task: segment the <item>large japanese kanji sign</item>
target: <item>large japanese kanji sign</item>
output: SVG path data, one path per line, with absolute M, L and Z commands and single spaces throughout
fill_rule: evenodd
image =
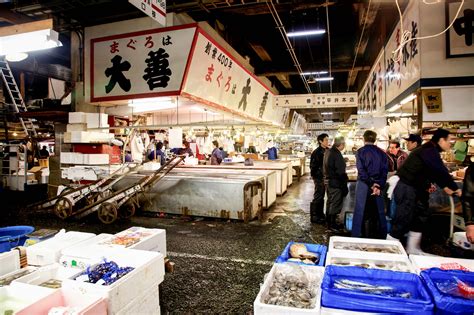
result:
M 368 78 L 363 87 L 359 95 L 358 114 L 364 114 L 373 113 L 378 111 L 383 112 L 385 111 L 385 77 L 386 79 L 385 70 L 385 59 L 384 50 L 382 49 L 377 58 L 369 73 Z
M 273 93 L 257 78 L 241 65 L 222 47 L 218 44 L 207 34 L 201 30 L 199 30 L 198 36 L 193 48 L 192 60 L 188 69 L 186 82 L 183 89 L 184 93 L 206 103 L 215 104 L 248 116 L 280 123 L 284 113 L 283 109 L 275 107 L 273 103 Z
M 186 25 L 167 28 L 161 28 L 131 33 L 91 39 L 90 44 L 90 54 L 91 102 L 110 101 L 163 96 L 170 95 L 179 95 L 187 62 L 196 30 L 196 25 Z
M 393 61 L 392 56 L 392 52 L 397 49 L 402 39 L 400 24 L 399 22 L 385 48 L 385 77 L 386 99 L 386 103 L 389 103 L 411 86 L 414 83 L 420 79 L 420 45 L 418 40 L 414 40 L 407 43 L 404 47 L 401 52 L 400 60 Z M 403 31 L 407 31 L 411 32 L 412 39 L 420 36 L 419 25 L 419 5 L 418 1 L 409 1 L 406 9 L 403 15 Z

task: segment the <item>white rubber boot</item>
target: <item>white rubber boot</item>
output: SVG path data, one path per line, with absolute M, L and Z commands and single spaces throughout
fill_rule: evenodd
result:
M 408 236 L 406 244 L 406 250 L 407 254 L 412 255 L 435 256 L 437 256 L 422 251 L 421 246 L 422 233 L 421 232 L 417 232 L 409 231 Z
M 399 239 L 393 237 L 389 234 L 387 234 L 386 240 L 399 241 Z

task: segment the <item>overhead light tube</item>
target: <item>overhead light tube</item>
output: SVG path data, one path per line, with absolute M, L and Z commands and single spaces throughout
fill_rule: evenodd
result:
M 326 30 L 322 29 L 316 29 L 314 30 L 310 30 L 291 32 L 287 32 L 287 37 L 295 37 L 308 36 L 325 34 L 326 32 Z
M 315 78 L 316 81 L 331 81 L 335 78 L 331 77 L 324 77 L 320 78 Z

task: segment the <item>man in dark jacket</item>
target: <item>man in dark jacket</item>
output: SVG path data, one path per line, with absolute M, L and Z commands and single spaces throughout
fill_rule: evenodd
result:
M 424 254 L 420 247 L 422 234 L 422 229 L 431 214 L 429 206 L 429 194 L 428 190 L 433 182 L 440 187 L 449 195 L 456 194 L 461 197 L 461 191 L 456 185 L 440 157 L 440 152 L 450 150 L 452 137 L 448 130 L 438 129 L 433 135 L 431 140 L 420 147 L 411 152 L 404 164 L 397 172 L 397 176 L 400 178 L 394 190 L 393 196 L 396 206 L 396 211 L 392 223 L 392 230 L 387 239 L 400 239 L 409 231 L 406 248 L 408 254 Z
M 464 217 L 466 228 L 466 234 L 467 238 L 470 242 L 474 244 L 474 185 L 474 171 L 472 170 L 474 163 L 471 161 L 470 165 L 466 171 L 463 185 L 462 200 L 463 209 Z
M 363 136 L 365 145 L 357 151 L 356 158 L 356 163 L 358 174 L 356 189 L 356 197 L 352 228 L 352 237 L 361 237 L 363 232 L 364 218 L 367 218 L 366 208 L 369 209 L 369 207 L 375 208 L 377 213 L 375 215 L 378 219 L 379 230 L 375 233 L 378 238 L 385 238 L 387 233 L 387 224 L 385 216 L 384 201 L 381 191 L 383 191 L 386 182 L 388 170 L 388 163 L 387 156 L 383 150 L 379 148 L 374 144 L 376 140 L 377 135 L 374 131 L 366 130 Z
M 319 145 L 317 149 L 312 152 L 310 162 L 311 175 L 313 179 L 315 187 L 314 190 L 313 200 L 310 205 L 310 214 L 312 223 L 325 223 L 324 206 L 325 187 L 324 183 L 323 166 L 324 153 L 328 149 L 329 145 L 329 138 L 328 134 L 324 133 L 318 136 L 317 139 Z
M 390 172 L 395 172 L 399 169 L 406 159 L 408 155 L 407 153 L 402 150 L 401 150 L 399 141 L 390 141 L 388 151 L 387 149 L 388 163 L 389 161 L 388 170 Z
M 332 148 L 325 151 L 323 166 L 325 182 L 328 194 L 328 199 L 326 213 L 326 219 L 328 227 L 333 230 L 338 230 L 340 226 L 337 221 L 338 216 L 341 212 L 344 198 L 348 193 L 348 189 L 347 185 L 348 181 L 348 177 L 346 171 L 346 164 L 342 155 L 341 151 L 343 151 L 345 146 L 345 141 L 343 137 L 337 137 L 334 141 Z

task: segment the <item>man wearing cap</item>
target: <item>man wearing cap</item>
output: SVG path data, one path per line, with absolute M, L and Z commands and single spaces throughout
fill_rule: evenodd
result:
M 431 140 L 412 152 L 408 157 L 405 162 L 397 172 L 399 179 L 393 193 L 396 205 L 396 209 L 392 224 L 392 230 L 386 239 L 401 239 L 408 231 L 408 237 L 406 245 L 407 254 L 424 254 L 421 248 L 422 229 L 431 214 L 429 206 L 429 196 L 428 191 L 430 183 L 434 182 L 444 190 L 447 194 L 451 195 L 455 194 L 461 197 L 461 191 L 451 177 L 440 156 L 440 152 L 447 151 L 450 149 L 452 136 L 449 131 L 439 128 L 433 135 Z
M 422 139 L 419 135 L 413 134 L 409 134 L 408 138 L 403 138 L 406 142 L 407 140 L 407 150 L 411 152 L 412 151 L 418 147 L 421 146 L 422 140 Z

